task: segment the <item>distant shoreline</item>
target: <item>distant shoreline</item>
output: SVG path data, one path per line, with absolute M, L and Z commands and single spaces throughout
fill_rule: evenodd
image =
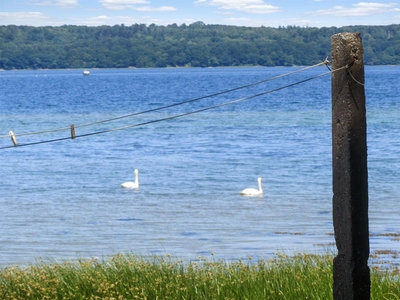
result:
M 305 67 L 309 67 L 309 65 L 303 65 L 281 66 L 258 66 L 245 65 L 241 66 L 229 66 L 207 67 L 193 67 L 189 66 L 179 67 L 181 66 L 174 67 L 170 66 L 166 67 L 145 67 L 141 68 L 137 67 L 110 68 L 65 68 L 43 69 L 0 69 L 0 72 L 19 71 L 46 71 L 61 70 L 68 71 L 66 70 L 76 71 L 91 70 L 89 71 L 96 70 L 135 70 L 158 69 L 211 69 L 244 68 L 285 68 L 300 67 L 298 68 Z M 400 67 L 400 64 L 388 64 L 386 65 L 363 65 L 366 67 Z

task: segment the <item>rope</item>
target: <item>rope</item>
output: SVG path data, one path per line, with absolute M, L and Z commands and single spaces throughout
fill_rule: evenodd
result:
M 269 78 L 256 82 L 250 84 L 235 88 L 212 94 L 177 103 L 156 108 L 134 113 L 108 119 L 80 125 L 74 125 L 75 129 L 78 128 L 90 126 L 122 119 L 143 114 L 161 110 L 193 102 L 217 96 L 231 92 L 246 88 L 288 76 L 313 68 L 323 65 L 329 65 L 328 56 L 323 62 L 294 71 Z M 61 131 L 70 130 L 70 127 L 65 127 L 61 128 L 35 132 L 25 133 L 19 134 L 15 134 L 15 137 L 33 135 L 55 132 Z M 0 138 L 9 138 L 9 135 L 3 135 L 5 136 L 0 136 Z
M 350 69 L 353 65 L 355 61 L 354 58 L 349 64 L 345 65 L 345 66 L 335 70 L 333 71 L 337 71 L 343 69 L 348 69 L 348 73 L 355 82 L 363 86 L 366 84 L 362 83 L 355 78 Z M 328 68 L 329 70 L 329 67 Z
M 308 78 L 297 82 L 280 87 L 271 90 L 246 97 L 230 101 L 220 104 L 180 114 L 168 117 L 145 122 L 112 129 L 100 131 L 84 134 L 74 136 L 74 138 L 78 138 L 101 134 L 123 130 L 127 129 L 146 125 L 159 122 L 170 120 L 189 115 L 229 105 L 247 100 L 258 97 L 275 92 L 294 86 L 322 77 L 348 67 L 344 66 L 344 67 Z M 65 138 L 60 138 L 49 140 L 35 142 L 23 144 L 19 144 L 18 147 L 34 145 L 47 143 L 61 141 L 71 139 L 71 137 L 63 137 Z M 3 147 L 0 147 L 0 150 L 9 148 L 13 148 L 16 146 L 7 146 Z
M 122 127 L 78 135 L 73 134 L 73 138 L 83 137 L 117 131 L 146 125 L 163 121 L 165 121 L 185 116 L 213 109 L 240 102 L 265 95 L 313 80 L 344 69 L 348 69 L 351 67 L 349 64 L 334 70 L 330 70 L 328 66 L 329 71 L 297 82 L 280 87 L 264 92 L 260 93 L 250 96 L 230 101 L 220 104 L 184 113 L 168 117 Z M 23 144 L 19 144 L 18 147 L 26 146 L 35 145 L 66 140 L 71 139 L 71 136 L 67 137 L 49 140 L 34 142 Z M 135 115 L 147 112 L 159 110 L 164 108 L 171 107 L 185 103 L 195 101 L 195 99 L 179 103 L 170 105 L 163 107 L 137 113 L 130 115 Z M 4 149 L 13 148 L 17 145 L 14 142 L 14 146 L 10 146 L 0 147 L 0 150 Z M 287 74 L 291 74 L 296 73 L 301 71 L 299 70 L 278 76 L 275 77 L 280 77 L 287 76 Z M 317 65 L 328 64 L 327 58 L 323 63 Z M 74 125 L 70 125 L 72 126 L 65 129 L 74 129 Z M 204 97 L 196 98 L 197 99 L 203 99 L 206 97 L 210 97 L 212 96 L 206 96 Z M 13 132 L 10 132 L 9 136 L 14 136 Z M 218 95 L 226 92 L 222 92 L 213 95 Z M 272 79 L 262 80 L 261 82 L 267 81 Z M 119 119 L 127 116 L 115 118 L 113 119 Z M 103 123 L 101 122 L 94 122 L 93 124 Z M 241 88 L 235 88 L 230 91 L 236 90 Z M 311 66 L 301 70 L 303 70 L 311 68 Z M 256 85 L 254 83 L 246 86 Z M 50 132 L 49 130 L 45 132 Z
M 350 70 L 348 70 L 348 72 L 352 78 L 355 82 L 362 86 L 364 86 L 364 83 L 359 82 L 356 78 L 355 80 L 355 78 Z

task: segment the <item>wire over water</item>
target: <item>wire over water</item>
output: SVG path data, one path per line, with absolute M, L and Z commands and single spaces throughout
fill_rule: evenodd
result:
M 275 92 L 319 78 L 348 67 L 348 64 L 346 66 L 327 72 L 299 81 L 270 90 L 260 93 L 226 102 L 216 105 L 207 107 L 168 117 L 149 121 L 106 130 L 93 132 L 74 136 L 73 138 L 77 138 L 84 137 L 118 131 L 150 124 L 174 119 L 185 116 L 237 103 Z M 273 77 L 260 81 L 236 88 L 209 95 L 169 105 L 134 113 L 110 119 L 74 126 L 76 128 L 109 122 L 142 114 L 152 112 L 185 104 L 220 95 L 259 84 L 301 72 L 314 67 L 328 64 L 327 59 L 325 61 L 316 65 Z M 71 136 L 23 144 L 18 144 L 18 147 L 35 145 L 60 141 L 71 139 Z M 13 136 L 22 136 L 46 133 L 72 129 L 69 127 L 56 129 L 15 135 Z M 0 150 L 11 148 L 15 148 L 17 146 L 10 146 L 0 147 Z M 0 136 L 0 138 L 9 137 L 10 136 Z
M 239 87 L 212 94 L 192 99 L 177 103 L 143 111 L 138 112 L 117 117 L 84 124 L 73 126 L 76 128 L 85 127 L 113 121 L 152 112 L 177 106 L 217 96 L 231 92 L 246 88 L 264 83 L 295 74 L 316 67 L 327 64 L 327 59 L 325 61 L 312 66 L 310 66 L 291 72 L 283 74 L 269 78 L 263 80 Z M 71 127 L 63 127 L 61 128 L 27 133 L 15 134 L 15 136 L 24 136 L 41 134 L 62 131 L 69 130 Z M 4 135 L 0 137 L 1 138 L 8 138 L 8 135 Z

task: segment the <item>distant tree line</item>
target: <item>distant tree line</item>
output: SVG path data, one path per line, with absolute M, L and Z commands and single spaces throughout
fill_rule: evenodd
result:
M 121 25 L 92 27 L 67 25 L 55 27 L 14 26 L 16 25 L 0 26 L 0 69 L 34 69 L 77 68 L 176 67 L 189 66 L 193 67 L 244 66 L 276 66 L 311 65 L 323 61 L 331 52 L 331 35 L 341 32 L 360 32 L 363 38 L 364 56 L 364 64 L 372 65 L 400 64 L 400 25 L 376 26 L 325 27 L 319 28 L 290 26 L 277 28 L 263 27 L 244 27 L 220 25 L 207 25 L 202 22 L 198 22 L 188 25 L 184 24 L 180 25 L 174 24 L 165 26 L 138 24 L 127 26 Z

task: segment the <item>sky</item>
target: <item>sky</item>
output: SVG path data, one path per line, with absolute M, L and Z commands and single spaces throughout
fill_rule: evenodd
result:
M 183 24 L 188 25 L 198 21 L 208 24 L 216 24 L 255 27 L 265 26 L 270 27 L 289 26 L 312 27 L 339 27 L 351 25 L 387 25 L 400 23 L 400 3 L 392 0 L 370 2 L 330 0 L 191 0 L 0 0 L 0 25 L 60 26 L 65 25 L 83 25 L 92 26 L 111 25 L 154 24 L 158 25 Z

